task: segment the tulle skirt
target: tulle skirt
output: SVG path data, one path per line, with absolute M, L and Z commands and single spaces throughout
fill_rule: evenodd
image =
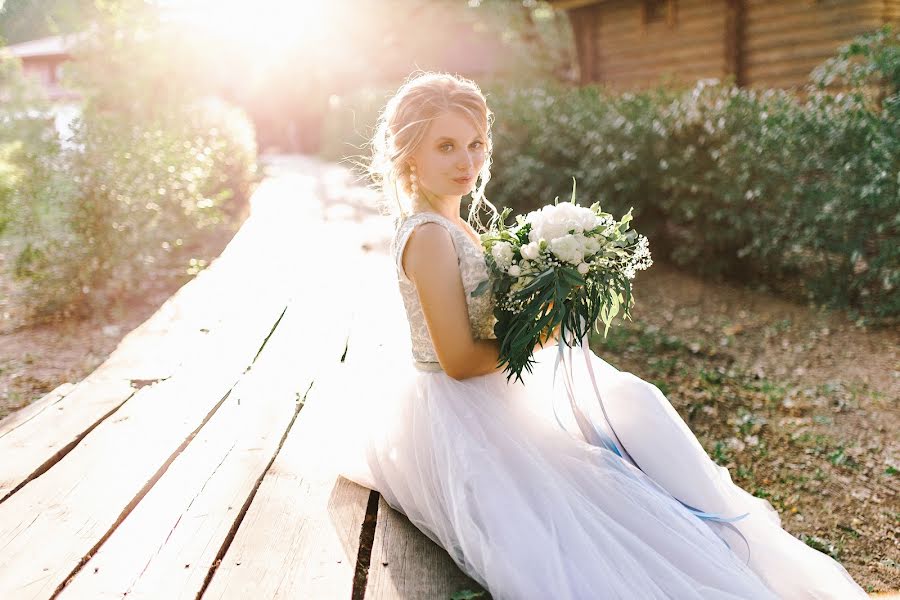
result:
M 658 388 L 588 352 L 613 429 L 637 465 L 604 448 L 588 444 L 578 430 L 558 378 L 554 385 L 555 346 L 538 351 L 534 370 L 515 383 L 500 372 L 458 381 L 441 372 L 417 370 L 410 361 L 369 357 L 360 363 L 342 363 L 316 380 L 307 418 L 316 419 L 319 442 L 344 477 L 381 493 L 386 502 L 447 551 L 457 565 L 499 599 L 775 599 L 847 599 L 868 597 L 840 563 L 807 545 L 781 528 L 779 516 L 768 501 L 753 496 L 733 483 L 727 469 L 714 463 Z M 573 372 L 576 394 L 594 394 L 585 369 L 575 361 Z M 727 516 L 750 513 L 738 521 L 725 523 L 700 519 L 684 505 Z M 593 411 L 591 420 L 603 424 L 603 416 Z

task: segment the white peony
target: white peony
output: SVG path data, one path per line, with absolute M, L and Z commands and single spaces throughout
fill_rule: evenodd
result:
M 497 242 L 492 246 L 491 253 L 498 267 L 504 271 L 508 269 L 512 262 L 513 258 L 513 250 L 511 245 L 507 242 Z
M 577 265 L 584 260 L 584 244 L 573 235 L 569 234 L 551 240 L 549 244 L 551 252 L 562 261 Z
M 562 202 L 558 204 L 545 206 L 528 214 L 525 221 L 532 224 L 528 239 L 533 243 L 543 239 L 550 241 L 572 233 L 581 234 L 596 227 L 600 221 L 596 214 L 589 208 L 579 206 L 570 202 Z
M 509 267 L 508 274 L 514 277 L 517 277 L 521 275 L 521 268 L 517 265 L 513 265 Z
M 598 252 L 604 245 L 594 237 L 588 236 L 584 238 L 584 251 L 586 256 L 592 255 Z
M 540 249 L 539 242 L 531 242 L 520 247 L 520 251 L 523 257 L 530 260 L 535 260 L 539 257 Z

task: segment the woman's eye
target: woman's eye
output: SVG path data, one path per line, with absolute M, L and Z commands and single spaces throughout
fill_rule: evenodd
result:
M 483 143 L 479 141 L 477 142 L 475 142 L 471 145 L 474 147 L 479 147 L 483 145 Z
M 452 148 L 452 144 L 448 144 L 450 143 L 446 144 L 445 144 L 440 147 L 442 150 L 446 148 Z

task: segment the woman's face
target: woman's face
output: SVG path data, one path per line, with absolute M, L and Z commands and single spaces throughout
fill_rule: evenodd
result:
M 475 126 L 467 116 L 454 110 L 439 114 L 429 125 L 424 138 L 411 157 L 416 168 L 417 182 L 420 192 L 424 189 L 429 196 L 448 197 L 460 197 L 471 192 L 474 188 L 476 179 L 486 159 L 486 141 Z

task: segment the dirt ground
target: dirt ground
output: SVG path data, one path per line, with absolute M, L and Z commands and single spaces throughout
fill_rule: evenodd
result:
M 120 299 L 118 304 L 88 318 L 29 326 L 24 321 L 21 309 L 12 304 L 14 282 L 7 276 L 0 277 L 0 419 L 46 394 L 65 382 L 79 382 L 106 360 L 125 335 L 145 321 L 172 295 L 196 275 L 188 274 L 188 260 L 193 257 L 206 266 L 219 255 L 240 227 L 238 223 L 227 228 L 204 232 L 186 243 L 181 253 L 166 264 L 158 263 L 148 270 L 144 279 L 131 297 Z M 0 273 L 6 273 L 6 261 L 10 260 L 7 247 L 0 242 Z
M 739 285 L 706 281 L 673 268 L 655 257 L 655 265 L 636 277 L 633 322 L 616 322 L 605 340 L 597 335 L 592 342 L 595 351 L 620 369 L 630 371 L 659 386 L 717 462 L 728 467 L 735 482 L 755 495 L 769 499 L 781 515 L 784 527 L 810 545 L 838 559 L 868 592 L 900 591 L 900 437 L 900 331 L 868 330 L 856 326 L 846 315 L 792 303 Z M 26 327 L 9 299 L 14 282 L 0 277 L 0 419 L 64 383 L 79 381 L 104 361 L 128 332 L 150 317 L 165 300 L 193 277 L 187 273 L 185 256 L 212 262 L 233 236 L 239 224 L 195 239 L 179 263 L 155 266 L 133 297 L 90 319 Z M 0 269 L 9 257 L 0 245 Z
M 737 285 L 710 282 L 658 262 L 635 279 L 636 304 L 632 311 L 633 321 L 612 327 L 606 340 L 599 334 L 592 341 L 593 350 L 620 369 L 630 371 L 660 387 L 717 463 L 728 467 L 734 481 L 743 488 L 772 502 L 789 532 L 841 562 L 868 592 L 898 591 L 900 583 L 900 409 L 900 332 L 892 330 L 868 331 L 857 326 L 842 313 L 816 310 Z

